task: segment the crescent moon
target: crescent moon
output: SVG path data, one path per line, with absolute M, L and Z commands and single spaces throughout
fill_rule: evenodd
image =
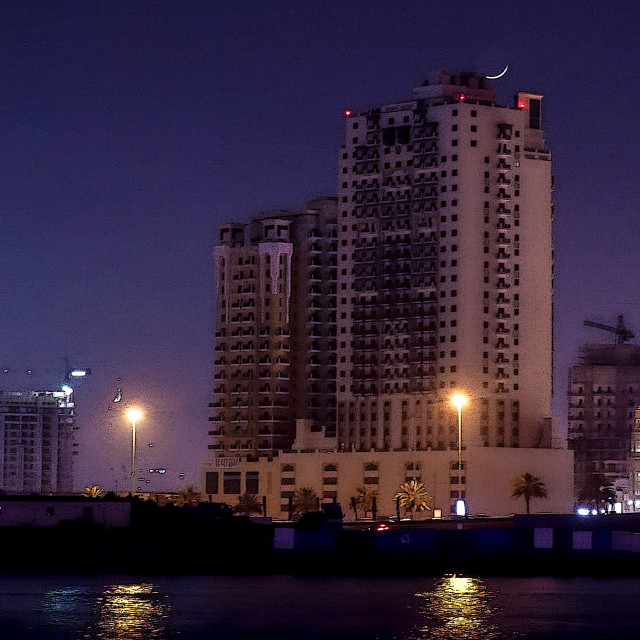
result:
M 509 64 L 507 64 L 502 72 L 494 76 L 488 76 L 490 75 L 485 76 L 486 79 L 490 79 L 493 80 L 498 79 L 504 76 L 509 68 Z

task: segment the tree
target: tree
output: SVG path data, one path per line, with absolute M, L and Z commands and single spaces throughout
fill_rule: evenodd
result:
M 615 486 L 611 484 L 603 474 L 591 474 L 585 473 L 576 478 L 577 497 L 579 501 L 589 503 L 593 506 L 599 507 L 602 502 L 614 504 L 616 492 Z
M 432 500 L 432 496 L 427 492 L 423 483 L 415 480 L 411 480 L 402 484 L 394 496 L 394 500 L 398 501 L 400 506 L 404 507 L 406 513 L 409 513 L 410 517 L 413 518 L 413 511 L 417 512 L 429 510 L 428 502 Z
M 238 502 L 233 508 L 233 512 L 248 515 L 254 513 L 262 513 L 262 503 L 256 495 L 248 493 L 244 493 L 238 497 Z
M 512 499 L 516 499 L 520 497 L 524 497 L 526 506 L 526 513 L 530 515 L 530 502 L 532 498 L 547 498 L 547 491 L 544 482 L 539 478 L 527 472 L 517 478 L 514 482 L 511 495 Z
M 318 510 L 319 498 L 313 489 L 306 487 L 308 488 L 302 488 L 295 492 L 293 499 L 293 514 L 296 515 Z
M 201 493 L 197 491 L 193 485 L 189 485 L 185 488 L 180 490 L 177 497 L 176 502 L 176 506 L 195 506 L 200 503 L 202 498 Z
M 373 499 L 378 497 L 378 491 L 374 489 L 367 487 L 361 486 L 356 489 L 357 495 L 355 499 L 356 506 L 361 508 L 363 512 L 363 516 L 368 511 L 372 510 L 373 503 Z
M 92 485 L 84 488 L 84 489 L 81 495 L 84 497 L 95 499 L 104 497 L 105 493 L 99 485 Z

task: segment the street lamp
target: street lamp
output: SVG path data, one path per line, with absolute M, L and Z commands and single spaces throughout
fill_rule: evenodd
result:
M 133 496 L 134 488 L 135 464 L 136 440 L 136 424 L 138 420 L 142 417 L 142 413 L 139 409 L 134 408 L 127 410 L 126 417 L 131 421 L 132 427 L 132 450 L 131 473 L 131 493 Z
M 466 507 L 465 502 L 462 498 L 462 407 L 468 403 L 468 397 L 462 394 L 455 394 L 451 399 L 452 404 L 457 407 L 458 417 L 458 499 L 456 502 L 456 515 L 461 516 L 466 515 Z

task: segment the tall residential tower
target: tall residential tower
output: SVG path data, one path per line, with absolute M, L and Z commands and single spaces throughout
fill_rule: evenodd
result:
M 335 435 L 336 234 L 335 197 L 307 202 L 299 212 L 280 212 L 255 218 L 248 224 L 222 224 L 219 230 L 219 242 L 215 249 L 217 305 L 213 413 L 211 417 L 213 442 L 209 447 L 219 455 L 268 456 L 291 447 L 295 436 L 295 420 L 309 420 L 312 429 Z
M 543 138 L 541 114 L 542 94 L 519 92 L 512 107 L 500 106 L 483 75 L 461 73 L 438 75 L 415 89 L 410 99 L 357 113 L 346 112 L 346 138 L 340 161 L 337 331 L 338 335 L 338 438 L 343 448 L 367 451 L 448 449 L 456 446 L 455 412 L 447 401 L 453 392 L 467 393 L 472 400 L 465 411 L 465 439 L 469 443 L 503 447 L 543 447 L 551 445 L 549 420 L 552 360 L 552 200 L 551 157 Z
M 75 405 L 72 391 L 67 386 L 65 391 L 0 391 L 0 489 L 8 493 L 71 493 L 73 489 L 73 465 L 77 444 L 74 437 Z

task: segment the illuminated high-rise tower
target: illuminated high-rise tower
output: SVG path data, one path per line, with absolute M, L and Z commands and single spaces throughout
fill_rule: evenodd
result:
M 337 358 L 338 439 L 341 448 L 367 451 L 448 449 L 457 446 L 456 414 L 448 399 L 455 392 L 467 393 L 471 400 L 465 410 L 465 442 L 493 447 L 551 447 L 550 410 L 552 359 L 552 293 L 553 285 L 551 156 L 542 133 L 542 94 L 519 92 L 512 107 L 500 106 L 486 78 L 475 73 L 439 74 L 415 89 L 411 99 L 360 112 L 346 112 L 346 141 L 341 151 L 338 220 Z

